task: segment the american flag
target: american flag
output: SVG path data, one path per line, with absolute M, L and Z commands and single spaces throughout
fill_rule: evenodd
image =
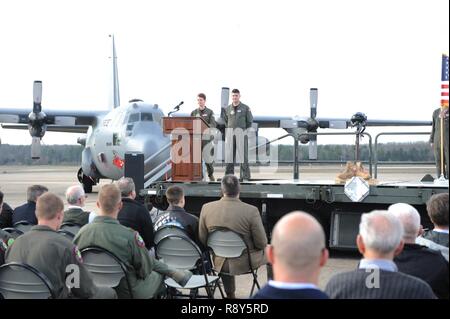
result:
M 449 106 L 449 56 L 445 54 L 442 55 L 442 59 L 441 86 L 441 107 L 444 108 L 448 108 Z

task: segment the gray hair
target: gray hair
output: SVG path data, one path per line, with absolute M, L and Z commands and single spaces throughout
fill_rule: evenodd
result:
M 386 211 L 376 210 L 369 213 L 363 214 L 361 217 L 361 221 L 359 227 L 359 233 L 363 240 L 365 246 L 377 252 L 385 254 L 393 252 L 399 245 L 403 237 L 403 227 L 399 219 L 395 216 Z
M 414 242 L 417 236 L 420 229 L 421 223 L 420 216 L 417 210 L 412 206 L 408 204 L 404 203 L 399 203 L 391 205 L 388 209 L 388 212 L 392 214 L 398 218 L 402 224 L 404 229 L 403 237 L 405 241 Z
M 129 177 L 123 177 L 121 178 L 115 182 L 119 189 L 122 197 L 126 197 L 130 195 L 134 190 L 135 192 L 135 185 L 133 179 Z
M 240 191 L 240 185 L 239 181 L 236 176 L 230 174 L 224 176 L 221 182 L 221 189 L 223 194 L 230 197 L 236 197 L 239 195 Z
M 84 188 L 80 185 L 76 185 L 69 187 L 66 191 L 65 195 L 66 199 L 69 204 L 73 205 L 77 203 L 79 199 L 85 196 Z
M 48 192 L 48 188 L 42 185 L 32 185 L 27 188 L 27 201 L 36 202 L 39 196 L 40 196 L 46 192 Z

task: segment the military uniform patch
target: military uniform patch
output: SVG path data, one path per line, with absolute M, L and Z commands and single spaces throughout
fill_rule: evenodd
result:
M 77 246 L 74 246 L 73 250 L 73 254 L 78 263 L 83 263 L 83 261 L 81 253 L 78 248 Z
M 14 243 L 15 239 L 13 238 L 9 238 L 6 244 L 7 244 L 8 248 L 9 247 Z
M 137 231 L 136 233 L 135 231 L 135 240 L 138 246 L 141 247 L 145 247 L 145 244 L 142 238 Z

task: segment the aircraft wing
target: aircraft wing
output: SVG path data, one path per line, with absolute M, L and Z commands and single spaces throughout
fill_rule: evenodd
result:
M 89 126 L 97 122 L 100 116 L 107 114 L 107 110 L 96 111 L 82 110 L 59 110 L 45 109 L 47 129 L 50 131 L 67 132 L 85 132 Z M 6 108 L 0 108 L 0 123 L 21 124 L 28 124 L 29 120 L 28 116 L 30 113 L 30 109 Z M 4 128 L 13 128 L 20 129 L 22 128 L 5 125 Z
M 311 125 L 311 119 L 309 118 L 292 117 L 282 116 L 254 116 L 254 122 L 257 123 L 259 128 L 308 128 L 308 125 Z M 395 120 L 373 119 L 367 119 L 366 124 L 368 126 L 376 126 L 380 127 L 385 126 L 431 126 L 433 122 L 429 121 L 407 120 Z M 319 128 L 345 129 L 353 126 L 350 118 L 347 119 L 343 118 L 315 118 Z
M 86 133 L 89 127 L 88 125 L 65 126 L 61 125 L 48 125 L 46 129 L 46 131 L 57 132 L 78 133 Z M 28 125 L 22 124 L 1 124 L 2 129 L 11 129 L 28 130 Z

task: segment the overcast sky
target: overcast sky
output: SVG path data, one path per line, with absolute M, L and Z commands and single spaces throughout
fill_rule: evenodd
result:
M 439 107 L 441 54 L 449 49 L 449 0 L 393 0 L 235 1 L 194 0 L 184 1 L 91 1 L 27 1 L 15 0 L 0 2 L 0 107 L 32 108 L 32 81 L 43 80 L 43 108 L 104 109 L 108 107 L 110 56 L 108 33 L 115 33 L 122 105 L 132 98 L 140 98 L 149 103 L 158 103 L 166 112 L 180 101 L 185 101 L 184 110 L 189 111 L 196 106 L 196 93 L 205 92 L 208 104 L 218 113 L 221 86 L 240 88 L 243 102 L 250 106 L 254 114 L 309 116 L 309 87 L 319 88 L 318 116 L 350 118 L 354 112 L 363 111 L 369 118 L 429 120 L 434 108 Z M 32 140 L 26 132 L 0 130 L 2 143 L 25 144 Z M 43 141 L 47 144 L 76 143 L 76 134 L 47 133 Z

